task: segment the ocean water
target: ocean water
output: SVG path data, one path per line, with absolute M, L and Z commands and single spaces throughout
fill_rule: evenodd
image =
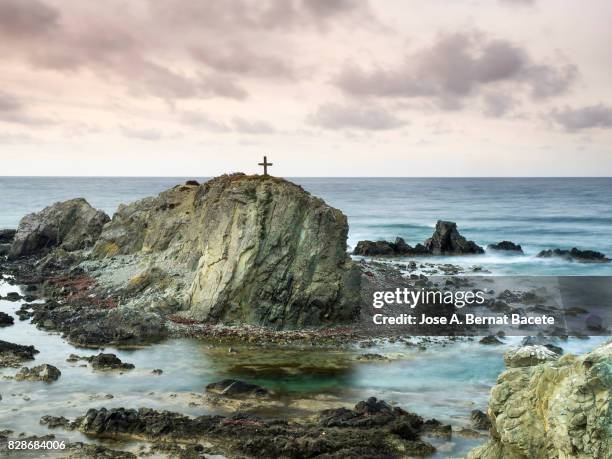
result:
M 534 257 L 542 248 L 574 248 L 599 250 L 612 258 L 612 178 L 291 178 L 313 194 L 321 197 L 329 204 L 342 210 L 348 217 L 350 226 L 348 243 L 351 248 L 361 239 L 393 239 L 399 235 L 412 245 L 421 242 L 431 234 L 438 219 L 457 221 L 461 234 L 483 246 L 503 240 L 509 240 L 521 244 L 525 252 L 522 256 L 489 252 L 485 255 L 436 259 L 467 266 L 481 265 L 495 274 L 568 275 L 612 275 L 612 264 L 584 264 L 555 259 L 541 259 Z M 117 178 L 0 177 L 0 227 L 16 227 L 23 214 L 39 210 L 53 202 L 83 196 L 94 206 L 112 214 L 118 205 L 156 194 L 189 178 Z

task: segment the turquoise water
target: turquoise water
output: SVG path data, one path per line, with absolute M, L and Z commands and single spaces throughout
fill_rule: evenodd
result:
M 579 264 L 556 259 L 539 259 L 534 256 L 540 250 L 553 247 L 592 249 L 602 251 L 612 258 L 612 178 L 294 178 L 295 182 L 345 213 L 350 221 L 349 246 L 353 247 L 360 239 L 393 239 L 399 235 L 411 244 L 421 242 L 431 234 L 437 219 L 456 221 L 462 234 L 483 246 L 506 239 L 521 244 L 526 252 L 524 256 L 489 253 L 479 256 L 436 260 L 456 263 L 467 266 L 479 264 L 497 274 L 598 275 L 612 275 L 612 264 Z M 98 178 L 0 177 L 0 227 L 14 227 L 25 213 L 38 210 L 55 201 L 84 196 L 91 204 L 112 214 L 118 205 L 160 192 L 188 178 Z

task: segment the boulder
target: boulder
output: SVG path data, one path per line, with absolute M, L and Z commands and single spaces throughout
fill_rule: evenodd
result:
M 126 254 L 147 259 L 147 265 L 166 269 L 170 264 L 175 273 L 167 286 L 183 310 L 182 315 L 186 319 L 210 322 L 263 324 L 280 329 L 352 321 L 359 313 L 360 272 L 346 252 L 348 225 L 346 216 L 291 182 L 270 176 L 248 176 L 241 173 L 217 177 L 200 185 L 179 185 L 155 197 L 120 206 L 110 222 L 104 228 L 93 250 L 94 256 L 101 258 Z
M 495 345 L 504 344 L 494 335 L 488 335 L 484 337 L 479 341 L 480 344 L 489 345 Z
M 90 357 L 84 359 L 90 362 L 93 369 L 100 370 L 128 370 L 136 368 L 132 363 L 125 363 L 120 360 L 115 354 L 109 353 L 100 353 L 100 354 Z
M 2 244 L 11 243 L 15 237 L 16 231 L 15 229 L 0 229 L 0 244 Z
M 521 245 L 516 244 L 510 241 L 501 241 L 501 242 L 487 245 L 487 249 L 499 251 L 511 251 L 516 252 L 523 253 Z
M 551 360 L 537 365 L 511 368 L 498 376 L 497 385 L 492 389 L 488 412 L 491 419 L 490 440 L 485 444 L 471 451 L 468 457 L 472 459 L 491 459 L 495 458 L 524 459 L 534 457 L 545 459 L 560 458 L 612 458 L 612 404 L 612 341 L 595 348 L 592 352 L 582 356 L 567 355 L 556 360 Z
M 54 366 L 47 364 L 44 364 L 31 368 L 24 367 L 15 375 L 15 379 L 21 381 L 25 380 L 30 381 L 36 381 L 49 382 L 56 381 L 61 375 L 61 371 Z
M 382 241 L 370 241 L 366 240 L 358 242 L 353 252 L 354 255 L 371 256 L 393 256 L 416 255 L 426 255 L 428 254 L 424 247 L 420 243 L 413 247 L 407 244 L 403 238 L 397 237 L 394 242 Z
M 26 215 L 20 222 L 8 255 L 11 259 L 43 253 L 54 247 L 60 247 L 68 251 L 86 248 L 92 246 L 97 239 L 105 223 L 109 222 L 109 217 L 105 213 L 90 206 L 85 199 L 80 198 L 56 203 L 39 212 Z
M 19 366 L 20 363 L 26 360 L 33 360 L 35 354 L 40 352 L 32 346 L 28 346 L 16 344 L 0 340 L 0 368 L 11 366 Z
M 433 255 L 452 255 L 475 254 L 481 254 L 485 251 L 473 241 L 469 241 L 459 234 L 456 223 L 448 221 L 438 221 L 434 232 L 431 238 L 427 239 L 424 243 L 425 249 Z
M 480 410 L 476 409 L 471 411 L 470 416 L 471 425 L 474 429 L 481 430 L 488 430 L 491 426 L 491 422 L 488 415 Z
M 504 362 L 507 368 L 531 366 L 545 362 L 555 360 L 559 358 L 559 354 L 553 351 L 547 347 L 542 345 L 528 345 L 509 350 L 504 355 Z
M 6 313 L 2 312 L 0 312 L 0 327 L 9 326 L 14 324 L 14 318 L 10 315 Z
M 601 252 L 590 250 L 580 250 L 575 247 L 569 250 L 560 249 L 556 248 L 556 249 L 543 250 L 538 253 L 537 257 L 544 258 L 559 257 L 571 261 L 575 261 L 587 263 L 610 263 L 612 260 L 608 258 Z

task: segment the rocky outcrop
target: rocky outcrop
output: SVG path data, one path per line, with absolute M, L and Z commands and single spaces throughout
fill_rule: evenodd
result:
M 29 360 L 33 360 L 35 354 L 40 352 L 32 346 L 28 346 L 16 344 L 0 340 L 0 368 L 5 367 L 12 367 L 19 366 L 24 361 Z
M 9 326 L 14 324 L 14 318 L 8 314 L 0 311 L 0 327 Z
M 485 251 L 473 241 L 469 241 L 458 232 L 456 223 L 447 221 L 438 221 L 434 233 L 431 238 L 425 241 L 424 246 L 432 255 L 451 255 L 474 254 L 481 254 Z
M 165 278 L 165 287 L 184 310 L 181 314 L 189 319 L 212 322 L 260 324 L 283 328 L 351 321 L 358 314 L 360 273 L 346 253 L 347 219 L 340 211 L 331 207 L 293 183 L 275 177 L 234 174 L 215 178 L 201 185 L 191 184 L 177 186 L 154 197 L 119 207 L 111 222 L 105 226 L 93 252 L 99 258 L 128 254 L 147 261 L 150 266 L 174 272 Z
M 57 380 L 61 375 L 61 371 L 54 366 L 47 364 L 43 364 L 38 366 L 30 368 L 25 367 L 21 368 L 19 372 L 15 375 L 15 379 L 19 381 L 33 381 L 52 382 Z
M 36 213 L 29 214 L 22 218 L 11 245 L 8 256 L 12 259 L 20 257 L 43 253 L 54 247 L 60 247 L 68 251 L 86 248 L 92 246 L 97 239 L 102 230 L 103 225 L 109 221 L 109 217 L 105 213 L 90 206 L 85 199 L 80 198 L 56 203 Z
M 501 242 L 487 245 L 487 249 L 499 251 L 509 251 L 523 253 L 521 245 L 514 243 L 510 241 L 501 241 Z
M 269 391 L 263 387 L 240 380 L 234 379 L 225 379 L 220 381 L 208 384 L 206 388 L 207 391 L 224 396 L 233 397 L 249 397 L 253 396 L 258 397 L 265 397 L 269 395 Z
M 0 244 L 11 243 L 15 237 L 16 231 L 15 229 L 0 229 Z
M 509 368 L 531 366 L 558 359 L 559 354 L 542 345 L 528 345 L 509 350 L 504 355 L 504 364 Z
M 569 250 L 560 249 L 544 250 L 538 253 L 537 257 L 544 258 L 559 257 L 571 261 L 575 261 L 587 263 L 610 263 L 612 260 L 608 258 L 601 252 L 590 250 L 580 250 L 575 247 Z
M 359 241 L 353 252 L 354 255 L 369 256 L 413 256 L 436 255 L 450 255 L 481 254 L 485 251 L 473 241 L 469 241 L 459 234 L 456 223 L 445 221 L 438 221 L 433 235 L 422 244 L 418 244 L 413 247 L 407 244 L 404 239 L 397 237 L 394 243 L 386 241 Z
M 497 385 L 492 389 L 488 412 L 492 422 L 490 442 L 470 452 L 469 458 L 493 459 L 502 457 L 511 459 L 544 458 L 597 458 L 612 457 L 612 341 L 583 356 L 567 355 L 558 359 L 535 365 L 510 368 L 499 376 Z

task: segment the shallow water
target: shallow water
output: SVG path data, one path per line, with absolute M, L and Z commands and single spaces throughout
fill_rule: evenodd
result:
M 174 339 L 140 349 L 119 349 L 108 346 L 104 351 L 116 353 L 123 361 L 135 364 L 136 368 L 122 373 L 94 371 L 82 362 L 70 363 L 65 360 L 70 354 L 93 355 L 100 351 L 73 347 L 57 334 L 38 329 L 27 321 L 18 321 L 14 325 L 0 329 L 0 339 L 35 346 L 40 352 L 27 366 L 49 363 L 57 367 L 63 372 L 58 381 L 48 384 L 40 382 L 18 382 L 3 378 L 14 374 L 18 369 L 0 369 L 0 429 L 44 435 L 51 431 L 38 423 L 41 416 L 49 414 L 71 418 L 84 414 L 89 408 L 114 407 L 167 409 L 195 416 L 224 410 L 207 406 L 190 394 L 203 394 L 206 384 L 227 377 L 242 378 L 274 390 L 282 403 L 273 410 L 276 417 L 289 417 L 299 412 L 299 407 L 320 408 L 353 404 L 370 396 L 382 398 L 428 418 L 434 417 L 457 428 L 468 425 L 469 412 L 473 409 L 486 409 L 489 391 L 503 367 L 502 353 L 521 338 L 508 338 L 503 346 L 491 347 L 468 341 L 451 344 L 435 344 L 423 351 L 401 343 L 387 344 L 367 349 L 331 350 L 323 351 L 318 348 L 284 349 L 238 346 L 235 353 L 229 353 L 227 346 L 212 346 L 196 340 Z M 482 441 L 454 436 L 451 442 L 431 441 L 441 449 L 435 457 L 460 456 Z M 593 339 L 584 341 L 576 340 L 561 344 L 568 350 L 576 353 L 588 351 L 604 338 Z M 384 354 L 392 360 L 386 362 L 357 362 L 354 357 L 366 352 Z M 54 432 L 59 439 L 84 441 L 84 435 L 59 429 Z M 13 314 L 19 308 L 20 302 L 0 301 L 0 310 Z M 16 291 L 16 287 L 0 281 L 0 294 Z M 115 447 L 135 447 L 133 443 L 111 444 Z M 158 368 L 164 370 L 161 376 L 152 375 L 151 371 Z M 109 393 L 113 398 L 104 398 Z

